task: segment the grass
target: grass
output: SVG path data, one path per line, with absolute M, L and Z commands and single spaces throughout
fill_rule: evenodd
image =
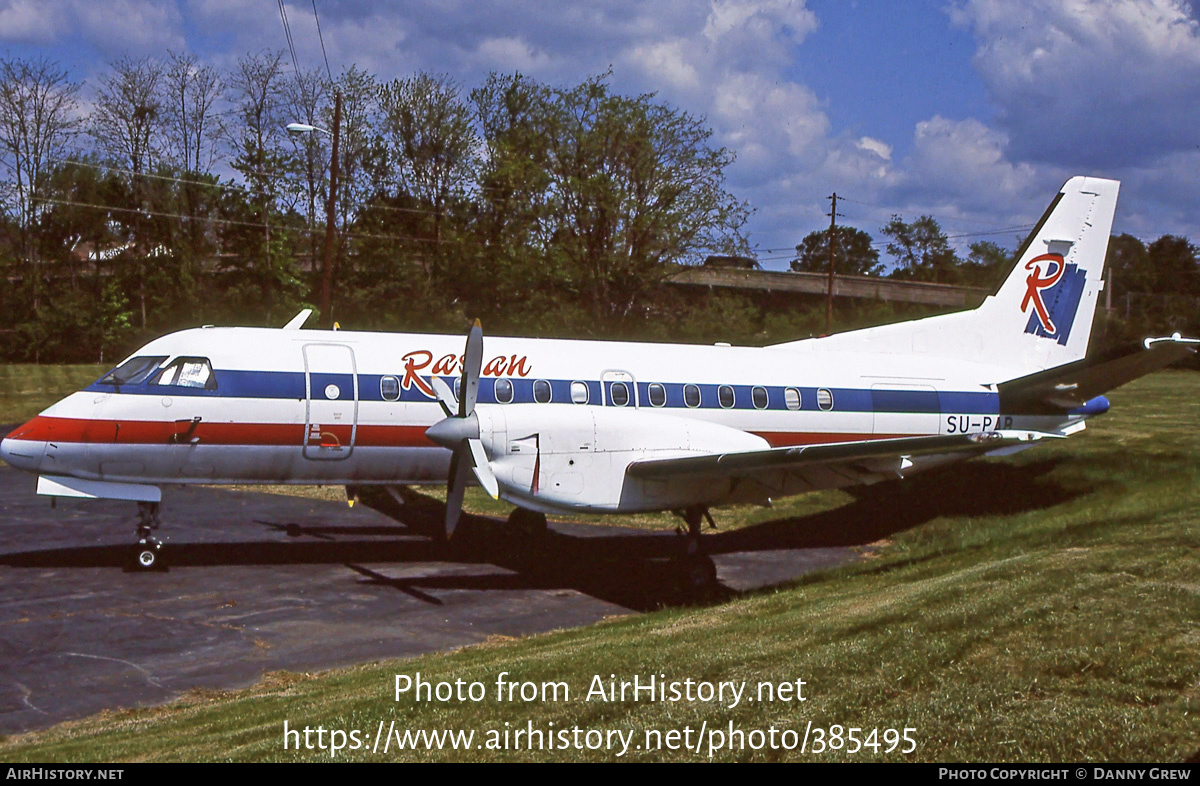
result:
M 54 365 L 12 364 L 0 366 L 0 424 L 17 424 L 25 422 L 47 407 L 69 394 L 85 387 L 98 379 L 108 368 L 101 365 Z
M 397 728 L 489 730 L 580 727 L 634 731 L 636 745 L 647 731 L 691 728 L 794 729 L 813 727 L 915 728 L 914 754 L 722 749 L 716 760 L 1179 761 L 1200 755 L 1200 464 L 1195 402 L 1200 395 L 1200 374 L 1165 371 L 1112 393 L 1113 410 L 1080 435 L 1006 459 L 978 461 L 842 498 L 834 511 L 767 512 L 765 526 L 788 532 L 822 529 L 835 538 L 866 534 L 887 538 L 873 559 L 710 606 L 672 608 L 583 628 L 317 675 L 274 673 L 254 688 L 232 692 L 193 692 L 167 707 L 115 711 L 8 740 L 0 746 L 3 760 L 328 760 L 327 752 L 283 750 L 283 724 L 368 731 L 395 721 Z M 592 677 L 660 674 L 677 679 L 790 682 L 804 679 L 806 702 L 584 702 Z M 342 752 L 338 760 L 607 760 L 614 752 L 569 750 L 523 751 Z M 393 675 L 419 673 L 432 680 L 480 681 L 489 688 L 485 701 L 393 701 Z M 503 670 L 522 682 L 566 681 L 573 695 L 563 702 L 497 702 L 492 685 Z M 706 752 L 633 749 L 625 760 L 701 760 Z

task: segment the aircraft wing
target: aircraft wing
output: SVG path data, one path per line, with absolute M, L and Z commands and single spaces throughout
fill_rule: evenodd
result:
M 816 469 L 854 476 L 898 474 L 914 465 L 914 459 L 930 455 L 964 457 L 973 454 L 984 454 L 1046 438 L 1063 438 L 1063 434 L 1027 431 L 1007 430 L 972 434 L 920 436 L 777 448 L 763 450 L 705 454 L 673 458 L 643 460 L 632 463 L 626 472 L 632 477 L 662 480 L 684 476 L 714 476 L 747 478 L 782 470 L 794 472 Z
M 998 384 L 1002 412 L 1026 412 L 1032 414 L 1056 414 L 1083 406 L 1088 401 L 1106 392 L 1194 353 L 1200 340 L 1184 338 L 1177 334 L 1166 338 L 1148 338 L 1138 348 L 1081 360 Z

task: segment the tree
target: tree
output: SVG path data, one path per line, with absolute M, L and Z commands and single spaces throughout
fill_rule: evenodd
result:
M 328 186 L 329 158 L 328 137 L 320 133 L 291 134 L 289 140 L 292 144 L 301 182 L 303 203 L 309 234 L 309 259 L 316 261 L 319 243 L 316 230 L 319 216 L 324 214 L 325 193 Z M 286 83 L 285 90 L 289 117 L 294 121 L 318 127 L 323 121 L 320 114 L 328 99 L 329 85 L 318 69 L 294 73 Z
M 476 180 L 475 246 L 485 258 L 463 271 L 462 277 L 473 293 L 472 305 L 493 320 L 511 318 L 510 303 L 527 304 L 524 310 L 541 315 L 552 321 L 561 313 L 565 298 L 562 258 L 551 246 L 554 225 L 550 218 L 550 145 L 557 130 L 551 89 L 519 74 L 505 75 L 492 73 L 483 85 L 471 91 L 470 98 L 481 144 Z
M 242 56 L 226 78 L 227 96 L 233 107 L 234 122 L 228 126 L 235 154 L 231 166 L 241 173 L 247 185 L 256 215 L 236 210 L 239 221 L 259 224 L 261 229 L 256 242 L 239 229 L 233 233 L 243 239 L 238 249 L 243 256 L 239 266 L 252 271 L 258 283 L 259 297 L 267 320 L 271 320 L 276 290 L 294 275 L 294 260 L 275 258 L 274 253 L 283 247 L 272 234 L 273 218 L 288 190 L 287 176 L 296 163 L 283 145 L 285 95 L 282 53 L 265 53 Z
M 379 90 L 382 130 L 389 147 L 392 167 L 401 192 L 416 197 L 418 204 L 432 211 L 432 269 L 442 274 L 441 250 L 444 218 L 448 203 L 462 197 L 474 179 L 478 141 L 472 125 L 470 109 L 461 99 L 459 86 L 447 76 L 422 72 L 410 78 L 395 80 Z
M 1113 288 L 1113 297 L 1123 296 L 1126 292 L 1147 292 L 1153 290 L 1155 277 L 1153 268 L 1149 265 L 1149 258 L 1145 244 L 1138 238 L 1126 233 L 1110 236 L 1107 254 L 1106 263 L 1108 271 L 1107 278 Z
M 1014 264 L 1013 254 L 992 241 L 977 241 L 969 246 L 968 259 L 959 266 L 958 282 L 964 286 L 991 287 L 998 285 L 1003 277 Z
M 1197 263 L 1200 258 L 1200 250 L 1185 237 L 1164 235 L 1151 243 L 1147 248 L 1147 253 L 1154 276 L 1152 291 L 1176 294 L 1200 295 L 1200 268 Z
M 200 65 L 196 55 L 169 53 L 169 63 L 162 78 L 162 101 L 164 117 L 164 135 L 167 154 L 184 172 L 205 171 L 211 168 L 216 159 L 221 128 L 216 106 L 222 87 L 218 72 L 211 65 Z
M 112 63 L 112 72 L 102 76 L 92 117 L 92 134 L 102 151 L 119 166 L 127 166 L 131 178 L 133 211 L 134 244 L 143 248 L 134 251 L 138 272 L 138 296 L 141 328 L 147 327 L 147 313 L 145 283 L 145 255 L 152 250 L 145 242 L 140 213 L 146 207 L 143 203 L 145 185 L 143 176 L 151 170 L 155 157 L 159 152 L 159 139 L 164 121 L 159 86 L 163 76 L 162 64 L 149 58 L 135 59 L 123 57 Z
M 891 275 L 897 278 L 948 283 L 953 283 L 957 277 L 955 269 L 959 261 L 934 217 L 923 215 L 911 223 L 905 223 L 900 215 L 893 215 L 891 220 L 881 231 L 892 240 L 887 245 L 887 252 L 896 258 L 898 265 Z
M 91 119 L 91 132 L 99 147 L 107 157 L 122 166 L 127 165 L 135 178 L 149 171 L 160 148 L 160 136 L 165 120 L 160 89 L 163 73 L 162 64 L 149 58 L 135 59 L 123 57 L 111 64 L 112 71 L 100 77 L 100 85 Z
M 697 261 L 708 253 L 745 254 L 749 250 L 741 231 L 750 210 L 726 191 L 724 169 L 735 159 L 732 151 L 710 145 L 712 131 L 698 119 L 646 95 L 632 97 L 613 95 L 603 74 L 573 88 L 552 91 L 553 128 L 548 151 L 550 185 L 548 203 L 554 224 L 553 244 L 565 255 L 570 275 L 598 325 L 611 325 L 635 314 L 640 301 L 662 280 L 671 263 Z
M 6 59 L 0 62 L 0 155 L 9 175 L 4 186 L 15 195 L 16 223 L 19 237 L 17 245 L 27 269 L 24 277 L 31 289 L 30 295 L 35 315 L 41 310 L 41 275 L 38 258 L 34 252 L 32 234 L 44 206 L 43 193 L 47 172 L 64 157 L 79 124 L 75 115 L 79 86 L 69 81 L 65 72 L 54 62 L 47 60 Z
M 879 275 L 884 268 L 879 262 L 879 254 L 869 234 L 853 227 L 837 227 L 834 251 L 834 270 L 837 275 Z M 814 272 L 827 273 L 829 268 L 829 229 L 810 232 L 796 248 L 797 256 L 791 263 L 791 270 L 799 272 Z

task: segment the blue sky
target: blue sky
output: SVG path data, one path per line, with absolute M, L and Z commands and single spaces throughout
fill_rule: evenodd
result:
M 527 0 L 395 2 L 317 0 L 330 59 L 335 72 L 355 63 L 386 80 L 423 69 L 448 74 L 469 88 L 491 70 L 520 71 L 549 84 L 570 84 L 612 67 L 612 84 L 619 91 L 652 91 L 683 110 L 706 117 L 718 141 L 739 155 L 728 171 L 729 189 L 756 208 L 747 232 L 769 266 L 780 266 L 805 233 L 826 226 L 829 192 L 852 199 L 841 207 L 847 222 L 876 235 L 891 215 L 934 214 L 961 246 L 980 236 L 1013 246 L 1021 228 L 1035 221 L 1062 182 L 1074 173 L 1116 177 L 1123 183 L 1116 228 L 1149 240 L 1166 233 L 1185 235 L 1200 245 L 1200 33 L 1196 5 L 1186 0 L 765 0 L 554 2 Z M 165 57 L 167 49 L 189 51 L 224 69 L 244 52 L 286 47 L 277 0 L 0 0 L 0 54 L 57 58 L 90 93 L 96 75 L 120 55 Z M 311 0 L 286 3 L 302 68 L 322 63 Z

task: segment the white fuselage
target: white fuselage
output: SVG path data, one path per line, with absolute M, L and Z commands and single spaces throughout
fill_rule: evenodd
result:
M 771 496 L 760 490 L 739 493 L 734 484 L 681 482 L 670 487 L 644 487 L 625 478 L 627 464 L 639 459 L 917 435 L 979 433 L 1005 428 L 1060 429 L 1086 417 L 1086 412 L 1051 417 L 1001 413 L 995 383 L 1015 376 L 1013 368 L 927 356 L 823 350 L 823 339 L 765 348 L 487 337 L 477 406 L 484 445 L 506 498 L 539 510 L 655 510 L 698 500 L 712 504 Z M 3 441 L 4 458 L 18 467 L 46 475 L 115 483 L 414 484 L 446 482 L 451 452 L 429 441 L 424 430 L 445 417 L 429 385 L 434 374 L 453 386 L 459 375 L 463 341 L 460 336 L 239 328 L 202 328 L 179 332 L 156 340 L 134 353 L 165 367 L 180 358 L 208 361 L 212 377 L 207 387 L 189 387 L 154 378 L 129 386 L 100 381 L 49 408 Z M 843 484 L 835 478 L 777 490 L 778 495 Z

